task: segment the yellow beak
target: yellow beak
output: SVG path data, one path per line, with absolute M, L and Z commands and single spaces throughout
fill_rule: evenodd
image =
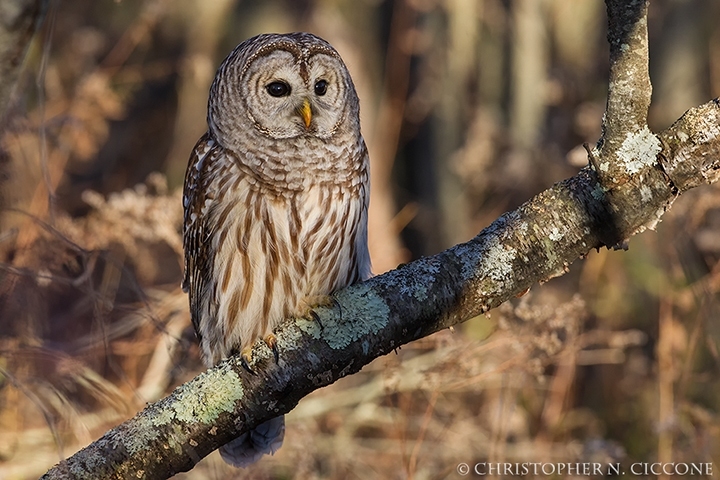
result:
M 306 128 L 309 128 L 312 120 L 312 113 L 310 103 L 308 99 L 304 99 L 302 106 L 298 107 L 297 111 L 301 118 L 302 118 Z

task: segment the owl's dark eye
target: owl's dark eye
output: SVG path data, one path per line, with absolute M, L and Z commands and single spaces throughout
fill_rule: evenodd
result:
M 314 91 L 316 95 L 321 96 L 325 95 L 327 91 L 328 82 L 325 80 L 321 80 L 317 81 L 314 87 Z
M 281 97 L 289 95 L 291 91 L 291 87 L 287 83 L 279 81 L 275 81 L 268 84 L 266 88 L 269 94 L 274 97 Z

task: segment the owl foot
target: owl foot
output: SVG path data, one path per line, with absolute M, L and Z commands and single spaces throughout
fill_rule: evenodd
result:
M 306 306 L 306 310 L 302 317 L 315 322 L 319 325 L 322 331 L 324 328 L 319 316 L 314 310 L 316 307 L 330 307 L 337 304 L 337 300 L 330 295 L 319 295 L 307 297 L 303 300 Z
M 330 307 L 337 303 L 336 299 L 331 295 L 318 295 L 304 298 L 305 303 L 313 308 L 322 307 Z
M 248 346 L 241 351 L 240 358 L 241 364 L 249 373 L 253 375 L 257 375 L 257 373 L 249 366 L 252 361 L 252 346 Z
M 257 375 L 256 371 L 250 366 L 253 362 L 252 355 L 252 346 L 248 346 L 241 351 L 240 356 L 241 360 L 241 364 L 250 374 Z M 272 350 L 276 363 L 279 363 L 279 351 L 277 345 L 277 339 L 275 335 L 271 333 L 266 336 L 263 340 L 268 347 Z
M 264 341 L 268 347 L 272 350 L 276 363 L 279 363 L 279 351 L 277 345 L 277 339 L 275 335 L 271 333 L 264 338 Z

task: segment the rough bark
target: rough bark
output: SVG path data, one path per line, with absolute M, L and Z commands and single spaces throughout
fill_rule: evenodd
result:
M 601 142 L 589 153 L 591 165 L 572 178 L 560 182 L 513 211 L 505 214 L 472 240 L 431 257 L 417 261 L 337 293 L 335 307 L 318 309 L 319 322 L 302 319 L 289 320 L 278 332 L 279 363 L 264 343 L 254 346 L 254 376 L 243 369 L 238 358 L 232 358 L 179 387 L 168 397 L 148 406 L 134 418 L 109 431 L 100 439 L 52 469 L 42 478 L 165 478 L 190 469 L 203 457 L 235 436 L 270 418 L 290 411 L 305 394 L 358 371 L 373 359 L 407 343 L 481 314 L 534 285 L 566 272 L 570 263 L 597 247 L 621 245 L 631 235 L 653 227 L 678 195 L 687 189 L 717 181 L 720 164 L 720 99 L 690 110 L 671 127 L 657 136 L 647 129 L 646 118 L 651 89 L 647 70 L 646 1 L 607 0 L 612 65 L 608 103 Z

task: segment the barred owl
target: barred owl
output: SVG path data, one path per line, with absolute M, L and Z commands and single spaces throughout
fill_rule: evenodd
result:
M 185 268 L 183 288 L 188 293 L 191 315 L 206 365 L 211 366 L 238 351 L 249 361 L 252 344 L 260 338 L 276 351 L 273 330 L 285 318 L 306 315 L 312 306 L 335 291 L 370 276 L 370 261 L 367 244 L 367 221 L 369 194 L 369 165 L 366 147 L 360 132 L 358 99 L 350 74 L 336 50 L 325 41 L 308 33 L 258 35 L 240 44 L 220 65 L 210 90 L 207 119 L 208 131 L 200 138 L 190 158 L 184 185 L 184 232 Z M 224 461 L 237 466 L 246 466 L 281 447 L 284 435 L 284 417 L 271 419 L 219 449 Z

